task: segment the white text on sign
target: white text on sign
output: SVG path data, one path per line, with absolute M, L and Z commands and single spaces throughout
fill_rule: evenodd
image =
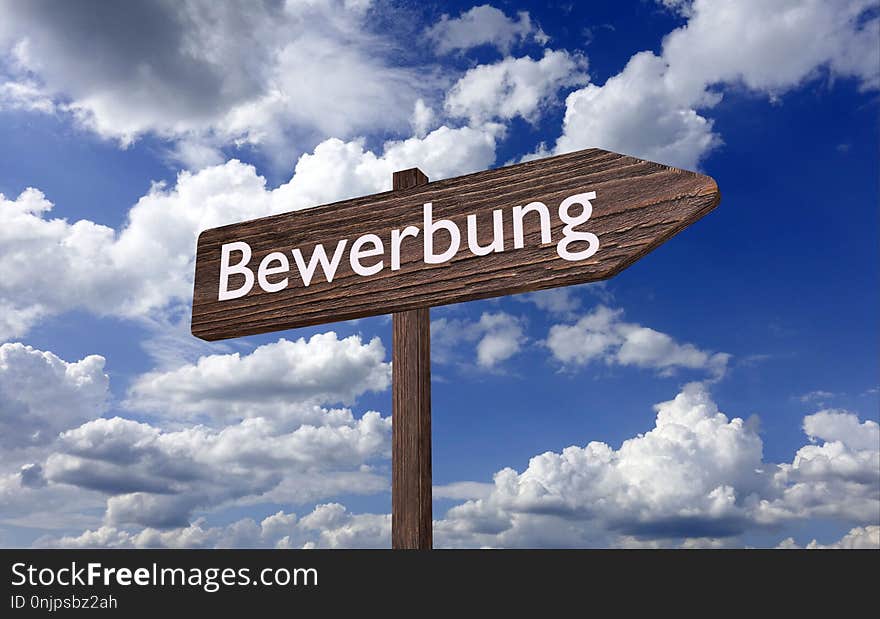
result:
M 252 253 L 250 245 L 242 240 L 222 244 L 218 297 L 219 302 L 248 295 L 256 282 L 266 293 L 278 292 L 290 286 L 290 261 L 286 252 L 276 251 L 268 253 L 254 270 L 250 264 Z M 386 267 L 384 240 L 376 234 L 365 234 L 355 239 L 349 247 L 348 239 L 340 239 L 329 256 L 323 244 L 315 245 L 310 257 L 306 258 L 298 247 L 290 251 L 304 287 L 308 287 L 313 281 L 319 266 L 327 283 L 332 281 L 348 246 L 350 268 L 358 275 L 365 277 L 377 274 Z M 409 226 L 390 230 L 388 265 L 393 272 L 400 269 L 401 246 L 408 237 L 414 240 L 422 234 L 423 261 L 427 264 L 441 264 L 450 260 L 457 254 L 462 244 L 462 232 L 456 223 L 447 219 L 434 220 L 432 202 L 423 204 L 423 227 Z M 597 197 L 593 191 L 573 195 L 563 200 L 558 207 L 558 215 L 563 224 L 562 237 L 556 244 L 556 254 L 565 261 L 578 261 L 590 258 L 599 249 L 599 240 L 595 234 L 574 229 L 590 220 L 592 213 L 591 201 Z M 526 216 L 540 218 L 541 245 L 552 243 L 550 210 L 543 202 L 532 202 L 522 206 L 514 206 L 511 210 L 514 250 L 524 248 L 524 220 Z M 473 214 L 467 216 L 466 235 L 467 248 L 473 255 L 480 256 L 506 251 L 507 245 L 504 235 L 504 210 L 492 210 L 492 242 L 486 245 L 478 244 L 477 217 Z M 440 251 L 435 242 L 435 235 L 442 230 L 447 234 L 449 244 Z M 240 287 L 229 290 L 229 280 L 231 275 L 241 275 L 245 279 Z M 572 250 L 570 244 L 581 241 L 580 249 Z

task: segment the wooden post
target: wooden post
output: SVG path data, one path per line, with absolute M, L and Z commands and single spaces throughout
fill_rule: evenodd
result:
M 392 451 L 392 549 L 432 549 L 431 406 L 430 353 L 430 313 L 428 307 L 393 313 L 392 363 L 392 412 L 393 428 Z M 400 190 L 428 183 L 428 177 L 417 168 L 413 168 L 393 173 L 393 190 Z

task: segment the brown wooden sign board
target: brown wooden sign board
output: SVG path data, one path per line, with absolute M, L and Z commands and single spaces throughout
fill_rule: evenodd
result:
M 206 230 L 198 237 L 191 333 L 208 341 L 596 281 L 610 278 L 713 209 L 721 199 L 716 183 L 710 177 L 598 149 L 590 149 L 434 182 L 411 183 L 405 188 Z
M 715 182 L 709 177 L 597 149 L 592 149 L 430 183 L 416 168 L 393 173 L 393 191 L 203 231 L 198 240 L 192 320 L 192 334 L 210 341 L 393 312 L 392 340 L 392 548 L 429 550 L 432 546 L 430 324 L 429 307 L 599 280 L 611 277 L 714 208 L 721 199 Z

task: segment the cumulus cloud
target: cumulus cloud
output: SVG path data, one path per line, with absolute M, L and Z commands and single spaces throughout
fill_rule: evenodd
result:
M 876 550 L 880 549 L 880 526 L 876 525 L 870 525 L 863 527 L 856 527 L 852 529 L 840 539 L 829 544 L 821 544 L 815 538 L 804 547 L 810 549 L 849 549 Z M 777 547 L 784 549 L 795 549 L 800 548 L 793 538 L 789 537 L 782 541 Z
M 880 522 L 880 438 L 877 421 L 868 420 L 861 423 L 855 413 L 839 410 L 827 410 L 805 417 L 803 427 L 812 442 L 798 450 L 791 464 L 780 464 L 773 476 L 774 485 L 780 489 L 780 496 L 762 502 L 759 517 L 772 520 L 813 517 L 846 519 L 863 522 Z
M 50 352 L 41 351 L 19 343 L 0 344 L 0 446 L 3 460 L 18 460 L 29 457 L 30 448 L 47 446 L 55 440 L 61 432 L 102 414 L 105 409 L 109 392 L 109 378 L 104 371 L 105 359 L 93 354 L 75 362 L 67 362 Z M 22 473 L 23 479 L 38 480 L 37 469 L 29 468 Z
M 310 139 L 331 135 L 343 137 L 370 130 L 393 130 L 406 123 L 406 115 L 426 83 L 412 68 L 398 66 L 400 56 L 393 41 L 370 30 L 371 1 L 325 0 L 317 2 L 257 3 L 227 5 L 198 0 L 184 2 L 134 2 L 121 6 L 102 6 L 100 10 L 84 10 L 79 4 L 58 6 L 50 2 L 3 2 L 4 21 L 0 26 L 0 51 L 7 52 L 15 83 L 36 93 L 24 100 L 54 103 L 70 113 L 84 126 L 125 145 L 147 132 L 169 139 L 201 143 L 203 149 L 180 148 L 178 155 L 204 160 L 204 153 L 220 146 L 245 143 L 270 148 L 270 154 L 284 155 L 295 137 Z
M 732 535 L 741 530 L 745 500 L 766 485 L 759 472 L 761 468 L 762 441 L 741 418 L 730 419 L 720 412 L 703 385 L 692 382 L 673 400 L 657 405 L 656 427 L 643 435 L 625 441 L 618 450 L 598 441 L 582 447 L 570 446 L 560 453 L 548 452 L 532 458 L 522 474 L 508 468 L 495 474 L 495 487 L 489 497 L 451 508 L 442 527 L 452 542 L 474 536 L 491 545 L 569 544 L 580 545 L 602 545 L 612 533 L 652 538 L 664 538 Z
M 699 96 L 707 85 L 718 83 L 741 83 L 753 91 L 778 94 L 797 86 L 824 68 L 834 76 L 855 78 L 865 90 L 880 88 L 880 61 L 877 54 L 880 19 L 871 0 L 786 0 L 771 6 L 758 0 L 730 3 L 713 0 L 697 0 L 692 3 L 687 24 L 668 35 L 663 42 L 663 56 L 669 64 L 668 80 L 682 93 Z
M 182 173 L 174 186 L 156 185 L 133 206 L 119 231 L 95 222 L 54 218 L 50 200 L 33 188 L 10 200 L 0 194 L 0 340 L 24 334 L 41 319 L 74 309 L 144 320 L 170 304 L 189 302 L 195 237 L 203 228 L 388 189 L 393 170 L 417 165 L 435 179 L 489 167 L 510 118 L 538 119 L 560 89 L 586 84 L 585 60 L 565 52 L 546 51 L 542 59 L 512 58 L 469 70 L 447 96 L 444 110 L 471 123 L 464 127 L 441 126 L 414 74 L 389 62 L 394 50 L 363 27 L 370 2 L 330 1 L 233 7 L 202 3 L 149 5 L 132 4 L 123 11 L 81 12 L 42 3 L 9 3 L 0 27 L 0 48 L 9 53 L 0 85 L 0 108 L 73 115 L 84 126 L 126 145 L 147 132 L 172 140 L 176 155 L 200 171 Z M 16 344 L 0 345 L 0 441 L 15 443 L 0 479 L 0 521 L 13 525 L 88 527 L 86 534 L 65 538 L 64 545 L 157 546 L 388 546 L 388 514 L 353 514 L 338 504 L 321 505 L 303 518 L 286 512 L 212 528 L 196 515 L 230 505 L 315 502 L 341 493 L 386 491 L 388 479 L 373 461 L 389 457 L 390 417 L 329 407 L 387 387 L 388 375 L 381 342 L 325 335 L 264 346 L 247 355 L 217 355 L 149 373 L 134 382 L 128 401 L 156 419 L 102 419 L 108 387 L 100 356 L 72 362 Z M 436 523 L 439 545 L 719 545 L 749 529 L 811 518 L 838 518 L 858 524 L 880 522 L 878 425 L 846 411 L 826 409 L 803 419 L 809 442 L 786 464 L 765 463 L 755 425 L 721 414 L 703 385 L 689 385 L 674 400 L 658 405 L 656 427 L 613 448 L 599 441 L 537 456 L 523 472 L 501 470 L 491 485 L 464 481 L 437 488 L 437 497 L 465 501 Z M 693 168 L 721 141 L 706 114 L 732 86 L 775 97 L 820 74 L 852 78 L 866 91 L 879 86 L 877 43 L 879 18 L 866 1 L 745 3 L 663 1 L 689 20 L 664 40 L 661 54 L 641 52 L 602 86 L 588 85 L 568 96 L 563 133 L 549 153 L 596 145 Z M 575 321 L 580 302 L 564 293 L 529 296 L 530 301 L 571 322 L 552 327 L 545 344 L 569 368 L 597 361 L 671 371 L 684 367 L 722 375 L 730 359 L 622 319 L 620 312 L 601 307 Z M 527 342 L 522 318 L 489 311 L 475 321 L 442 318 L 434 322 L 436 360 L 450 362 L 463 343 L 472 349 L 476 367 L 496 370 Z M 427 34 L 440 55 L 490 44 L 505 53 L 526 39 L 546 44 L 546 37 L 524 12 L 514 19 L 485 4 L 454 18 L 445 15 Z M 221 145 L 250 144 L 288 152 L 291 139 L 336 134 L 299 158 L 291 181 L 271 190 L 254 168 L 234 160 L 221 165 Z M 410 122 L 414 136 L 370 148 L 356 135 L 393 129 Z M 876 525 L 852 530 L 839 544 L 876 540 Z M 284 376 L 269 387 L 261 380 L 265 367 Z M 95 19 L 113 21 L 114 28 L 96 27 Z M 185 426 L 184 417 L 207 425 Z
M 804 432 L 814 441 L 819 439 L 832 442 L 837 441 L 861 450 L 869 450 L 880 445 L 880 426 L 877 422 L 870 420 L 860 422 L 858 416 L 841 409 L 827 409 L 805 417 L 803 425 Z
M 495 474 L 493 484 L 461 482 L 435 487 L 435 497 L 462 501 L 433 522 L 437 547 L 516 547 L 595 546 L 634 547 L 720 547 L 741 545 L 740 536 L 755 531 L 767 532 L 809 518 L 833 516 L 856 527 L 832 547 L 876 547 L 880 513 L 880 445 L 875 440 L 876 422 L 859 422 L 852 412 L 828 412 L 805 418 L 804 429 L 822 426 L 812 438 L 823 443 L 802 446 L 790 464 L 766 462 L 756 424 L 723 414 L 703 383 L 689 383 L 671 400 L 656 405 L 655 427 L 622 442 L 618 449 L 599 441 L 534 456 L 522 472 L 506 467 Z M 248 519 L 224 526 L 209 527 L 201 520 L 162 529 L 110 522 L 77 536 L 42 540 L 47 545 L 86 546 L 178 546 L 385 547 L 389 546 L 390 514 L 353 514 L 339 504 L 326 504 L 301 518 L 281 511 L 258 523 Z M 780 543 L 781 547 L 795 547 L 793 538 Z M 809 547 L 823 547 L 814 540 Z
M 832 514 L 845 520 L 875 523 L 880 521 L 880 444 L 872 442 L 876 425 L 866 421 L 845 434 L 848 444 L 835 441 L 801 447 L 791 464 L 774 464 L 763 461 L 763 444 L 753 424 L 722 414 L 702 383 L 690 383 L 671 401 L 658 404 L 655 428 L 626 441 L 616 450 L 605 443 L 595 442 L 533 457 L 522 473 L 507 468 L 496 473 L 491 495 L 450 508 L 445 518 L 435 523 L 439 537 L 449 545 L 525 546 L 684 545 L 718 545 L 745 532 L 798 519 Z M 839 436 L 839 428 L 853 429 L 851 413 L 831 413 L 835 420 L 822 422 L 835 427 L 829 436 Z M 822 449 L 827 460 L 821 467 L 806 466 L 806 458 L 814 462 Z M 808 416 L 805 427 L 814 423 Z
M 872 13 L 872 0 L 807 0 L 787 0 L 771 3 L 755 0 L 733 3 L 710 0 L 697 0 L 693 3 L 665 2 L 683 9 L 688 22 L 665 37 L 660 56 L 646 50 L 634 55 L 620 73 L 609 78 L 602 86 L 591 84 L 568 95 L 563 130 L 553 150 L 558 153 L 589 147 L 600 147 L 686 168 L 697 168 L 701 159 L 722 142 L 709 119 L 702 114 L 720 102 L 724 88 L 739 87 L 775 98 L 826 71 L 833 77 L 854 78 L 865 91 L 880 88 L 880 56 L 877 42 L 880 35 L 880 18 Z
M 225 526 L 208 526 L 204 519 L 199 519 L 185 527 L 170 529 L 145 528 L 135 532 L 109 525 L 85 531 L 79 535 L 56 538 L 44 537 L 36 544 L 46 547 L 83 548 L 226 548 L 230 547 L 271 548 L 384 548 L 390 547 L 391 519 L 388 514 L 352 514 L 343 506 L 337 503 L 320 504 L 311 512 L 301 517 L 281 511 L 266 517 L 259 523 L 248 517 Z
M 433 181 L 486 168 L 494 161 L 496 142 L 504 133 L 504 126 L 494 123 L 487 123 L 478 127 L 462 127 L 454 129 L 444 125 L 430 132 L 422 138 L 412 138 L 386 142 L 381 156 L 364 148 L 364 140 L 343 141 L 331 138 L 320 144 L 313 153 L 303 155 L 298 162 L 291 182 L 278 188 L 279 195 L 293 201 L 294 208 L 301 208 L 332 200 L 390 189 L 392 172 L 418 166 Z
M 549 39 L 539 26 L 533 23 L 529 13 L 525 11 L 518 12 L 516 19 L 509 17 L 502 11 L 488 4 L 476 6 L 454 18 L 445 13 L 439 21 L 428 29 L 425 34 L 440 55 L 458 51 L 463 51 L 484 45 L 491 45 L 506 53 L 516 44 L 531 38 L 540 45 L 546 44 Z
M 433 180 L 485 168 L 494 160 L 496 139 L 504 132 L 500 125 L 488 124 L 481 127 L 439 128 L 420 138 L 386 142 L 381 155 L 365 149 L 363 139 L 345 142 L 331 137 L 300 158 L 291 181 L 274 189 L 267 189 L 265 179 L 251 166 L 234 160 L 193 173 L 181 171 L 173 188 L 157 183 L 130 209 L 125 226 L 119 231 L 85 219 L 74 222 L 50 217 L 54 206 L 39 189 L 27 189 L 13 200 L 0 196 L 0 340 L 21 336 L 43 318 L 74 309 L 85 309 L 102 316 L 109 315 L 137 318 L 152 314 L 174 301 L 190 303 L 196 237 L 202 229 L 389 189 L 393 171 L 418 165 Z
M 237 501 L 302 503 L 344 492 L 377 492 L 384 489 L 387 481 L 364 464 L 390 455 L 390 418 L 371 411 L 356 419 L 348 409 L 325 410 L 321 424 L 303 424 L 292 429 L 258 416 L 218 430 L 197 426 L 171 431 L 119 417 L 94 420 L 62 434 L 57 451 L 48 457 L 43 467 L 46 479 L 53 484 L 68 484 L 108 495 L 105 519 L 108 524 L 134 524 L 163 528 L 187 523 L 195 509 L 211 509 Z
M 375 338 L 364 344 L 359 336 L 350 336 L 340 340 L 333 331 L 293 341 L 283 340 L 260 346 L 246 356 L 239 353 L 203 356 L 195 364 L 187 364 L 172 370 L 149 372 L 138 377 L 131 387 L 127 404 L 131 408 L 163 414 L 172 414 L 175 419 L 191 416 L 213 420 L 260 416 L 304 420 L 324 415 L 318 404 L 342 403 L 351 405 L 363 392 L 382 392 L 390 386 L 390 364 L 385 361 L 385 351 L 380 338 Z
M 311 533 L 314 539 L 306 542 L 302 547 L 309 548 L 381 548 L 390 546 L 391 520 L 390 514 L 351 514 L 344 506 L 337 504 L 320 505 L 300 521 L 300 528 Z M 289 547 L 298 545 L 296 538 L 287 538 L 278 543 L 279 547 Z
M 388 486 L 387 471 L 380 463 L 390 457 L 391 418 L 370 410 L 356 417 L 350 408 L 328 408 L 326 402 L 352 402 L 364 392 L 388 389 L 390 369 L 380 339 L 364 343 L 356 335 L 341 340 L 332 332 L 290 342 L 285 340 L 257 348 L 249 355 L 213 355 L 166 372 L 151 372 L 135 380 L 130 394 L 143 410 L 156 415 L 159 424 L 119 417 L 103 418 L 109 387 L 103 357 L 91 356 L 73 363 L 21 344 L 2 344 L 0 351 L 0 439 L 4 444 L 0 473 L 0 522 L 11 525 L 50 528 L 73 527 L 103 521 L 105 525 L 168 528 L 187 526 L 196 512 L 208 512 L 224 506 L 258 503 L 305 504 L 340 494 L 385 492 Z M 207 425 L 186 423 L 189 416 Z
M 2 258 L 0 294 L 8 306 L 0 321 L 0 338 L 23 335 L 40 318 L 76 308 L 84 308 L 101 315 L 136 316 L 163 305 L 172 297 L 184 298 L 190 275 L 196 229 L 228 219 L 233 213 L 251 210 L 252 215 L 267 208 L 263 182 L 250 167 L 231 161 L 224 166 L 203 171 L 200 175 L 182 174 L 174 192 L 157 185 L 130 211 L 128 225 L 118 235 L 113 229 L 85 220 L 70 223 L 62 219 L 49 219 L 53 206 L 39 190 L 28 189 L 12 202 L 0 194 L 0 254 Z M 152 264 L 152 269 L 144 269 L 143 264 Z M 250 198 L 263 198 L 255 204 Z
M 469 118 L 471 123 L 478 123 L 493 119 L 508 120 L 518 116 L 535 123 L 544 110 L 554 103 L 556 94 L 562 88 L 582 85 L 589 81 L 586 57 L 562 51 L 546 50 L 541 60 L 534 60 L 527 56 L 518 58 L 508 57 L 494 64 L 479 65 L 467 71 L 447 93 L 444 105 L 447 112 L 453 116 Z
M 622 72 L 608 79 L 603 86 L 590 85 L 567 96 L 562 136 L 556 142 L 555 153 L 562 153 L 589 147 L 598 147 L 690 169 L 697 167 L 700 157 L 720 143 L 720 139 L 712 130 L 712 123 L 686 104 L 680 102 L 679 96 L 663 79 L 667 66 L 664 60 L 646 51 L 632 57 Z
M 78 361 L 68 362 L 52 353 L 18 343 L 0 344 L 0 523 L 6 526 L 54 529 L 61 526 L 74 527 L 90 526 L 96 521 L 94 514 L 100 510 L 104 500 L 98 494 L 84 490 L 51 485 L 46 478 L 42 462 L 57 446 L 59 435 L 65 431 L 100 416 L 106 411 L 110 393 L 104 358 L 96 355 L 87 356 Z
M 702 350 L 689 343 L 679 344 L 671 336 L 647 327 L 622 321 L 622 310 L 600 305 L 572 324 L 556 324 L 550 328 L 545 344 L 557 360 L 569 367 L 584 366 L 597 360 L 605 363 L 655 369 L 667 374 L 681 368 L 704 370 L 717 377 L 725 373 L 730 357 L 728 353 L 713 353 Z
M 0 473 L 0 525 L 22 529 L 65 530 L 79 530 L 96 526 L 101 524 L 100 516 L 106 499 L 99 493 L 66 485 L 58 485 L 48 483 L 39 464 L 24 465 L 18 472 Z M 10 545 L 7 540 L 3 538 L 2 545 Z M 11 471 L 11 467 L 3 466 Z
M 488 370 L 495 369 L 502 363 L 517 354 L 526 340 L 523 319 L 505 312 L 484 312 L 478 320 L 440 318 L 433 321 L 431 325 L 432 347 L 432 356 L 435 361 L 441 363 L 449 363 L 460 360 L 459 352 L 463 344 L 474 345 L 476 366 Z
M 156 414 L 166 425 L 156 425 L 119 417 L 92 420 L 64 432 L 39 468 L 41 482 L 51 487 L 68 486 L 102 494 L 106 499 L 105 521 L 108 526 L 133 525 L 166 529 L 188 524 L 196 511 L 209 511 L 225 505 L 261 502 L 304 503 L 344 493 L 376 493 L 387 489 L 387 477 L 369 463 L 390 457 L 391 419 L 371 410 L 356 418 L 349 408 L 324 408 L 322 404 L 354 400 L 366 391 L 383 391 L 390 383 L 390 368 L 378 337 L 365 344 L 355 335 L 341 340 L 331 332 L 293 341 L 282 340 L 259 347 L 249 354 L 211 355 L 172 370 L 148 373 L 135 380 L 129 394 L 129 406 Z M 194 417 L 208 425 L 183 425 L 187 417 Z M 22 471 L 22 480 L 36 478 L 35 471 Z

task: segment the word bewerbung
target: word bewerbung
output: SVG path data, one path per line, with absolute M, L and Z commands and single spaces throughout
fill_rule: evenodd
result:
M 239 298 L 249 293 L 256 282 L 262 290 L 268 293 L 281 291 L 290 285 L 290 262 L 286 252 L 272 251 L 260 261 L 255 273 L 250 264 L 252 253 L 250 245 L 243 240 L 222 244 L 218 301 Z M 347 238 L 339 240 L 330 257 L 323 244 L 316 244 L 308 261 L 298 247 L 290 250 L 303 285 L 307 287 L 313 282 L 319 265 L 327 282 L 332 282 L 347 247 L 351 268 L 357 275 L 365 277 L 374 275 L 386 268 L 384 240 L 376 234 L 367 234 L 357 237 L 349 246 Z M 441 264 L 452 259 L 461 248 L 462 232 L 454 221 L 444 219 L 434 220 L 432 202 L 423 204 L 423 228 L 408 226 L 391 230 L 389 239 L 390 253 L 389 266 L 392 272 L 400 269 L 401 246 L 405 239 L 422 236 L 423 260 L 425 264 Z M 556 254 L 565 261 L 583 261 L 594 255 L 599 247 L 598 237 L 593 233 L 575 230 L 575 226 L 583 225 L 592 215 L 592 201 L 597 197 L 593 191 L 573 195 L 564 199 L 558 207 L 558 215 L 563 224 L 562 237 L 556 244 Z M 514 250 L 524 248 L 524 220 L 526 216 L 539 217 L 542 245 L 552 243 L 550 211 L 543 202 L 531 202 L 524 206 L 514 206 L 511 210 Z M 492 210 L 493 238 L 489 245 L 479 245 L 476 214 L 468 214 L 466 228 L 467 248 L 473 255 L 482 256 L 505 251 L 507 246 L 504 236 L 504 210 Z M 435 236 L 441 229 L 449 235 L 449 245 L 438 253 L 435 244 Z M 234 273 L 245 277 L 240 287 L 229 290 L 229 279 Z M 588 244 L 582 249 L 573 252 L 569 246 L 576 240 Z M 239 254 L 237 262 L 232 262 L 233 252 Z M 571 206 L 579 206 L 572 214 Z

